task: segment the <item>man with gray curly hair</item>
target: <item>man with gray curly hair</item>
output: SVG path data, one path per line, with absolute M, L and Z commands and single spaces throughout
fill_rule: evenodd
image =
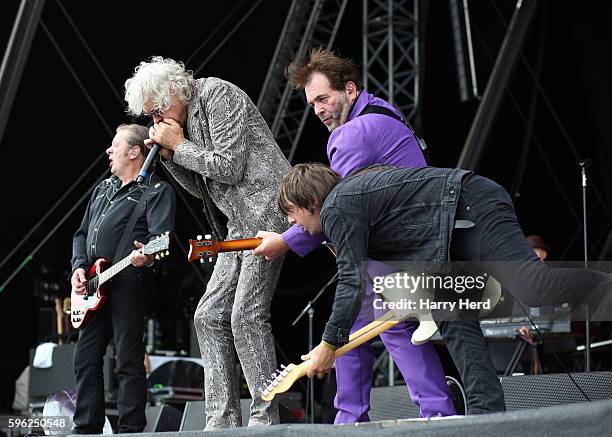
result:
M 152 116 L 154 122 L 147 145 L 159 144 L 163 164 L 183 187 L 193 195 L 202 199 L 206 216 L 217 237 L 231 239 L 251 237 L 260 229 L 271 229 L 282 233 L 288 226 L 276 203 L 276 188 L 291 168 L 258 110 L 244 91 L 232 84 L 217 78 L 195 79 L 182 63 L 160 57 L 154 57 L 138 65 L 133 76 L 125 82 L 125 99 L 132 114 Z M 274 341 L 269 321 L 271 300 L 281 268 L 282 259 L 271 263 L 248 252 L 219 254 L 213 273 L 194 315 L 195 325 L 205 370 L 205 397 L 206 429 L 241 426 L 239 388 L 235 373 L 235 349 L 240 360 L 252 398 L 249 426 L 279 423 L 277 404 L 263 401 L 257 391 L 276 368 Z

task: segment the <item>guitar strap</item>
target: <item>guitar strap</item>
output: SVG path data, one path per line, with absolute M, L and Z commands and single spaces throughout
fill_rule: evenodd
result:
M 416 135 L 414 130 L 407 121 L 403 120 L 399 116 L 389 109 L 385 107 L 377 105 L 368 105 L 357 115 L 360 116 L 370 114 L 376 114 L 385 115 L 389 117 L 393 118 L 399 121 L 407 127 L 411 132 L 415 138 L 424 155 L 428 155 L 427 145 L 424 139 Z M 428 156 L 425 156 L 428 162 L 429 161 Z
M 148 186 L 146 190 L 143 193 L 133 210 L 129 220 L 125 228 L 115 252 L 112 262 L 114 264 L 118 262 L 122 257 L 123 252 L 126 246 L 131 235 L 137 220 L 144 213 L 146 206 L 146 198 L 149 194 L 152 187 Z

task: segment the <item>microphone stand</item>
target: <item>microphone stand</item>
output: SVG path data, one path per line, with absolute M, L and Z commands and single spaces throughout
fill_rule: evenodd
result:
M 583 234 L 584 266 L 585 270 L 588 269 L 588 257 L 587 234 L 587 208 L 586 203 L 587 169 L 592 163 L 592 159 L 585 159 L 579 162 L 579 165 L 581 169 L 582 179 L 582 198 L 583 220 Z M 585 321 L 585 372 L 590 372 L 591 366 L 591 344 L 590 321 L 590 309 L 588 305 L 584 305 Z
M 292 323 L 294 327 L 304 315 L 308 313 L 308 347 L 309 353 L 314 348 L 313 341 L 313 325 L 314 309 L 313 304 L 317 302 L 317 301 L 323 293 L 332 283 L 336 281 L 338 277 L 337 271 L 332 278 L 322 287 L 312 300 L 310 300 L 298 316 Z M 309 405 L 306 406 L 307 412 L 310 405 L 311 414 L 310 419 L 310 423 L 314 423 L 314 379 L 309 377 L 308 388 Z

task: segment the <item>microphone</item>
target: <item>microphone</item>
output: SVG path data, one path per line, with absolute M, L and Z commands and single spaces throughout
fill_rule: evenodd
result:
M 159 152 L 160 148 L 159 144 L 154 143 L 150 151 L 149 152 L 136 180 L 137 183 L 142 183 L 144 179 L 150 175 L 149 171 L 155 158 Z

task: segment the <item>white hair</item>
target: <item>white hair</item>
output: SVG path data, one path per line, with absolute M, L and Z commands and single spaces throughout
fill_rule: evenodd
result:
M 145 112 L 145 104 L 152 109 L 159 109 L 163 112 L 170 108 L 173 96 L 177 96 L 182 102 L 187 103 L 192 99 L 195 83 L 192 71 L 186 70 L 183 63 L 159 56 L 152 56 L 149 62 L 141 62 L 135 69 L 134 76 L 125 82 L 125 99 L 128 105 L 128 113 L 138 116 Z

